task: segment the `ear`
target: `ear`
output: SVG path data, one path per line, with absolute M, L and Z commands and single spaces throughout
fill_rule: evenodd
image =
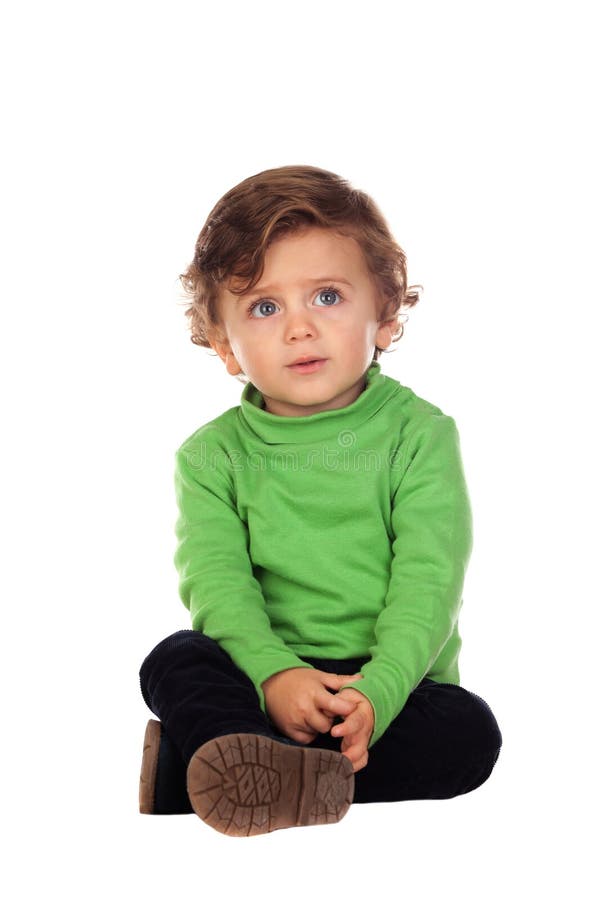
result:
M 213 339 L 209 339 L 209 343 L 211 347 L 220 357 L 225 364 L 228 373 L 234 376 L 243 373 L 227 339 L 221 340 Z
M 379 349 L 384 350 L 388 348 L 392 342 L 393 333 L 393 329 L 396 323 L 396 319 L 392 319 L 382 322 L 379 326 L 376 335 L 376 339 L 375 341 L 376 345 Z

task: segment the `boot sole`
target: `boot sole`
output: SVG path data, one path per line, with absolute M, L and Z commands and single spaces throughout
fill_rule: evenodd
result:
M 161 723 L 157 720 L 149 720 L 145 729 L 143 752 L 139 788 L 139 811 L 143 814 L 154 814 L 155 788 L 161 733 Z
M 237 837 L 257 835 L 295 826 L 330 824 L 340 821 L 349 809 L 354 795 L 354 774 L 352 764 L 342 753 L 331 750 L 290 745 L 259 735 L 248 733 L 237 733 L 214 738 L 201 746 L 191 759 L 187 769 L 187 790 L 194 812 L 210 826 L 224 834 Z

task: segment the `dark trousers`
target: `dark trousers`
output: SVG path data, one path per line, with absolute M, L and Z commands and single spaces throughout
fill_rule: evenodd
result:
M 424 678 L 412 692 L 400 713 L 370 750 L 367 766 L 355 773 L 354 803 L 380 802 L 425 799 L 446 799 L 472 791 L 488 779 L 500 752 L 502 737 L 492 710 L 484 700 L 460 686 Z M 217 736 L 241 732 L 261 734 L 299 746 L 325 748 L 341 752 L 341 738 L 319 733 L 311 744 L 304 745 L 287 738 L 261 710 L 254 684 L 215 641 L 197 631 L 182 630 L 162 640 L 145 659 L 140 669 L 140 686 L 146 704 L 161 722 L 164 731 L 175 749 L 177 764 L 171 763 L 172 772 L 161 772 L 161 783 L 176 794 L 184 790 L 186 765 L 200 745 Z M 321 671 L 343 675 L 357 673 L 369 657 L 340 660 L 300 657 Z

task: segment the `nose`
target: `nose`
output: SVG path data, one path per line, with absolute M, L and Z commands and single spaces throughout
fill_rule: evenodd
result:
M 316 332 L 316 327 L 308 310 L 301 308 L 297 310 L 290 312 L 285 329 L 285 336 L 286 340 L 296 340 L 315 336 Z

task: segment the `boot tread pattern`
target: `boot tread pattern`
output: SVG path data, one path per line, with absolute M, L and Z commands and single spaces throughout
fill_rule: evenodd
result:
M 239 733 L 215 738 L 202 745 L 192 757 L 187 770 L 187 788 L 192 807 L 201 818 L 215 829 L 230 836 L 251 836 L 300 825 L 328 824 L 338 822 L 347 812 L 352 802 L 354 791 L 354 775 L 351 762 L 338 751 L 285 744 L 262 735 Z

